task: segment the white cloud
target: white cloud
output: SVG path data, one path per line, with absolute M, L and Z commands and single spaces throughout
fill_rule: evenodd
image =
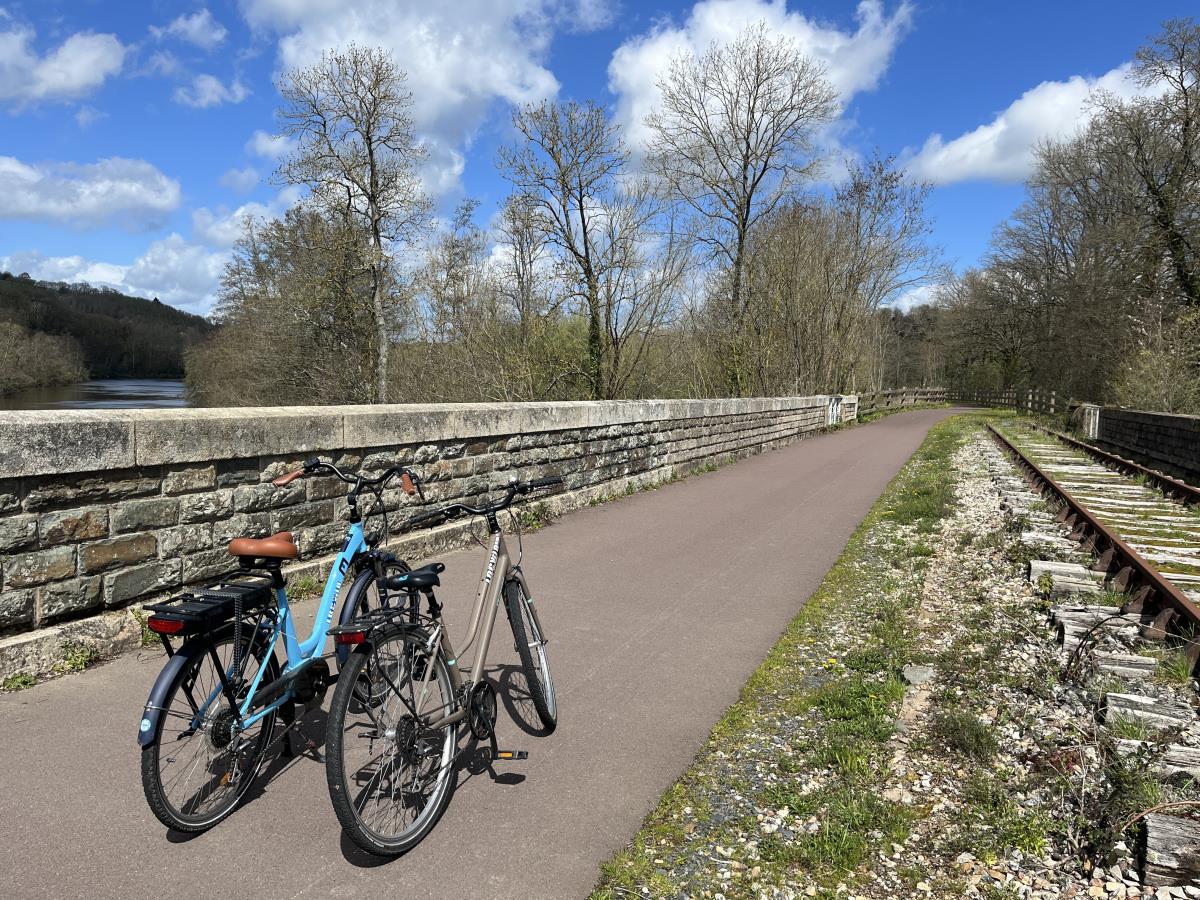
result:
M 932 303 L 938 299 L 938 294 L 944 285 L 938 284 L 924 284 L 912 288 L 906 291 L 887 304 L 888 307 L 903 312 L 910 312 L 916 307 Z
M 300 188 L 292 186 L 283 190 L 267 204 L 252 201 L 242 205 L 231 211 L 226 207 L 220 207 L 215 211 L 205 208 L 196 209 L 192 216 L 194 238 L 212 246 L 226 248 L 231 247 L 243 235 L 246 219 L 266 220 L 276 218 L 299 200 L 302 193 Z
M 517 3 L 501 3 L 494 0 L 458 0 L 452 3 L 430 3 L 425 0 L 364 0 L 350 5 L 336 0 L 243 0 L 242 8 L 252 26 L 273 30 L 279 35 L 279 60 L 284 69 L 315 63 L 324 51 L 351 43 L 388 48 L 409 77 L 408 86 L 414 96 L 413 120 L 431 156 L 423 172 L 431 193 L 457 185 L 463 147 L 470 142 L 496 104 L 533 102 L 556 95 L 559 84 L 544 63 L 556 30 L 582 30 L 609 21 L 612 4 L 606 0 L 523 0 Z
M 244 149 L 247 153 L 274 161 L 278 161 L 291 152 L 295 146 L 295 142 L 288 138 L 274 135 L 262 130 L 256 130 L 246 144 Z
M 190 15 L 181 15 L 164 27 L 151 26 L 150 31 L 156 38 L 175 37 L 210 51 L 223 42 L 227 35 L 227 30 L 214 19 L 206 7 Z
M 172 76 L 180 71 L 181 65 L 177 57 L 168 50 L 157 50 L 149 56 L 145 65 L 139 74 L 144 74 L 168 76 Z
M 181 197 L 180 184 L 146 161 L 115 157 L 88 164 L 61 162 L 26 164 L 12 157 L 0 156 L 0 218 L 43 221 L 84 227 L 115 223 L 129 229 L 153 227 L 162 223 L 168 214 L 179 206 Z
M 207 74 L 202 74 L 194 77 L 190 86 L 176 88 L 174 95 L 175 102 L 197 108 L 205 108 L 227 103 L 239 103 L 249 95 L 250 91 L 237 79 L 227 86 L 214 76 Z
M 14 25 L 0 31 L 0 102 L 7 102 L 19 107 L 36 102 L 69 100 L 89 94 L 122 69 L 127 49 L 114 35 L 82 32 L 71 35 L 61 45 L 44 55 L 39 55 L 33 45 L 35 33 L 30 27 Z M 0 28 L 4 25 L 5 18 L 0 15 Z
M 1075 76 L 1065 81 L 1046 81 L 1027 91 L 989 122 L 946 142 L 941 134 L 931 134 L 919 151 L 907 153 L 906 165 L 910 173 L 920 178 L 943 184 L 973 179 L 986 179 L 1011 182 L 1024 180 L 1032 171 L 1034 146 L 1041 140 L 1067 138 L 1089 121 L 1094 112 L 1086 104 L 1092 92 L 1099 88 L 1128 99 L 1143 90 L 1131 81 L 1127 63 L 1098 77 Z
M 826 64 L 826 74 L 844 104 L 859 92 L 874 89 L 888 66 L 896 46 L 912 25 L 913 7 L 905 0 L 888 16 L 881 0 L 861 0 L 856 9 L 857 30 L 847 31 L 788 10 L 784 0 L 702 0 L 693 7 L 685 23 L 666 22 L 624 42 L 614 53 L 608 68 L 610 90 L 618 96 L 617 117 L 631 142 L 638 145 L 648 137 L 643 121 L 659 102 L 658 82 L 673 57 L 683 53 L 703 54 L 711 44 L 730 41 L 746 28 L 763 21 L 773 32 L 793 39 L 802 52 Z
M 222 186 L 239 193 L 245 193 L 253 189 L 258 183 L 260 179 L 258 171 L 252 167 L 247 167 L 242 169 L 234 168 L 229 169 L 220 177 L 219 182 Z
M 74 117 L 78 125 L 82 129 L 86 129 L 92 124 L 101 119 L 106 118 L 108 114 L 89 105 L 82 105 L 76 112 Z
M 83 281 L 96 286 L 107 286 L 131 295 L 158 298 L 169 304 L 201 314 L 207 314 L 212 306 L 228 253 L 209 249 L 187 241 L 175 232 L 151 243 L 143 254 L 128 264 L 89 260 L 81 256 L 50 257 L 36 251 L 17 253 L 0 258 L 0 269 L 16 272 L 26 272 L 40 280 L 75 282 Z

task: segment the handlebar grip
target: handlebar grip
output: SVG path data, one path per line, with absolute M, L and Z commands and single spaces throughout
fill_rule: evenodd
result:
M 306 474 L 306 469 L 302 468 L 287 473 L 274 479 L 271 483 L 276 487 L 282 487 L 287 485 Z
M 564 484 L 563 478 L 556 476 L 542 478 L 533 480 L 527 483 L 527 487 L 531 490 L 535 490 L 552 487 L 560 486 Z

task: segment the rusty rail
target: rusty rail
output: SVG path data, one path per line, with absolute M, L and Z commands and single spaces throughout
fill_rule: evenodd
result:
M 993 426 L 988 424 L 992 436 L 1025 472 L 1027 478 L 1036 489 L 1053 494 L 1063 506 L 1057 519 L 1072 529 L 1071 537 L 1088 545 L 1099 557 L 1091 568 L 1107 574 L 1114 590 L 1129 593 L 1132 599 L 1121 608 L 1123 612 L 1140 614 L 1153 613 L 1155 617 L 1147 637 L 1163 639 L 1178 617 L 1182 617 L 1191 628 L 1200 630 L 1200 608 L 1096 516 L 1017 448 Z M 1200 643 L 1188 641 L 1187 653 L 1194 669 L 1200 658 Z
M 1129 475 L 1136 475 L 1144 477 L 1151 481 L 1169 497 L 1188 505 L 1200 503 L 1200 488 L 1156 470 L 1147 467 L 1037 423 L 1031 423 L 1036 428 L 1095 458 L 1102 463 Z

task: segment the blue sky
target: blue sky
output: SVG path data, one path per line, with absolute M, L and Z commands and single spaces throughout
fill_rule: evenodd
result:
M 1034 142 L 1068 134 L 1087 120 L 1087 91 L 1099 86 L 1127 95 L 1135 92 L 1124 71 L 1136 48 L 1166 19 L 1195 9 L 1187 2 L 965 2 L 702 0 L 697 3 L 636 3 L 629 0 L 441 0 L 248 0 L 202 3 L 0 2 L 0 267 L 45 278 L 106 284 L 206 313 L 243 215 L 275 215 L 297 197 L 269 181 L 281 147 L 270 139 L 278 97 L 272 81 L 283 69 L 315 60 L 323 49 L 353 40 L 386 46 L 409 73 L 418 131 L 431 151 L 424 178 L 442 213 L 466 196 L 478 198 L 483 226 L 508 189 L 495 170 L 496 149 L 509 139 L 510 105 L 551 96 L 595 99 L 609 107 L 634 144 L 642 133 L 641 118 L 655 103 L 655 77 L 674 53 L 703 48 L 761 20 L 825 62 L 843 101 L 841 118 L 820 141 L 833 158 L 827 174 L 836 178 L 838 156 L 869 154 L 874 148 L 902 157 L 913 174 L 936 183 L 930 203 L 938 241 L 960 271 L 984 254 L 991 231 L 1020 201 Z

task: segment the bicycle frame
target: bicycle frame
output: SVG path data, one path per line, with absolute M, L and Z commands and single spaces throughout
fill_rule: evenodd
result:
M 346 539 L 330 570 L 310 635 L 302 641 L 298 638 L 285 586 L 276 587 L 277 608 L 263 663 L 259 665 L 245 698 L 238 704 L 239 728 L 244 731 L 267 715 L 291 701 L 291 689 L 285 690 L 260 709 L 254 708 L 264 674 L 269 670 L 264 661 L 274 655 L 275 649 L 282 637 L 284 647 L 285 663 L 279 680 L 288 679 L 321 655 L 332 621 L 336 602 L 347 574 L 367 544 L 362 523 L 351 522 Z M 169 659 L 157 679 L 147 702 L 139 731 L 139 744 L 146 745 L 155 737 L 157 720 L 166 700 L 166 695 L 178 669 L 187 663 L 194 653 L 188 652 L 188 646 L 203 648 L 205 641 L 190 641 Z M 222 683 L 214 688 L 202 703 L 193 703 L 194 721 L 202 721 L 208 710 L 221 694 L 228 691 L 228 674 L 217 660 Z
M 492 529 L 492 539 L 488 559 L 483 570 L 466 638 L 460 653 L 466 653 L 477 640 L 471 671 L 471 683 L 481 681 L 498 611 L 503 598 L 503 590 L 510 581 L 517 581 L 529 599 L 530 593 L 520 566 L 512 563 L 502 533 L 494 522 L 488 521 Z M 458 660 L 443 623 L 439 622 L 429 645 L 439 644 L 445 657 L 453 689 L 456 694 L 460 693 L 464 683 Z M 459 721 L 467 715 L 468 710 L 466 706 L 428 723 L 429 728 L 438 728 Z M 423 682 L 422 693 L 416 704 L 416 711 L 420 716 L 433 668 L 428 665 Z
M 302 641 L 298 641 L 285 586 L 275 588 L 278 610 L 267 653 L 272 654 L 282 635 L 286 662 L 280 678 L 287 678 L 319 656 L 332 623 L 335 604 L 347 574 L 356 558 L 366 545 L 363 524 L 355 521 L 350 526 L 343 546 L 331 567 L 309 637 Z M 246 698 L 239 708 L 242 729 L 248 728 L 260 719 L 290 700 L 290 692 L 286 692 L 258 711 L 248 715 L 267 667 L 261 665 L 252 682 Z

